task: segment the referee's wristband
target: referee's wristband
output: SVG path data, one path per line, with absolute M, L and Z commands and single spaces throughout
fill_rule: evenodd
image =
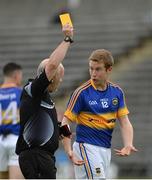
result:
M 74 42 L 72 38 L 69 36 L 65 36 L 64 41 L 67 42 L 73 43 Z

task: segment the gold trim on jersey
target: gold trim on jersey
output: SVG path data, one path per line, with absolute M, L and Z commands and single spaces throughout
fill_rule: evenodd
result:
M 69 120 L 74 122 L 75 121 L 77 120 L 77 115 L 73 113 L 69 110 L 67 109 L 64 114 L 65 117 L 69 119 Z
M 129 112 L 126 106 L 123 108 L 118 109 L 117 116 L 117 118 L 121 118 L 119 117 L 127 115 L 129 114 Z
M 103 129 L 113 129 L 115 126 L 115 120 L 120 117 L 128 114 L 129 112 L 127 108 L 125 107 L 126 108 L 122 108 L 118 111 L 119 113 L 119 117 L 117 112 L 105 113 L 95 115 L 87 112 L 81 112 L 81 113 L 77 115 L 72 112 L 69 110 L 67 110 L 64 114 L 64 116 L 68 118 L 69 120 L 74 121 L 79 124 L 81 124 L 85 126 L 88 126 L 92 128 Z

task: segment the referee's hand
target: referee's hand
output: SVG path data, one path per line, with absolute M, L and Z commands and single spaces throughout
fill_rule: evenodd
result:
M 77 158 L 73 151 L 70 151 L 68 154 L 69 158 L 73 163 L 74 164 L 78 166 L 80 166 L 84 164 L 84 161 Z
M 74 32 L 73 26 L 72 28 L 69 24 L 65 24 L 62 28 L 62 30 L 64 34 L 64 36 L 68 36 L 72 38 L 73 38 L 73 30 Z

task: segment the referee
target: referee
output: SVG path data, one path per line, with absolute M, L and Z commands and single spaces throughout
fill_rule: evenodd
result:
M 57 150 L 59 141 L 59 131 L 56 110 L 53 102 L 50 96 L 50 93 L 55 91 L 59 85 L 64 75 L 64 68 L 61 63 L 63 60 L 71 44 L 73 36 L 73 28 L 66 24 L 63 28 L 63 33 L 65 37 L 63 41 L 53 52 L 48 59 L 43 60 L 40 64 L 37 71 L 37 76 L 35 79 L 31 80 L 24 86 L 23 91 L 21 96 L 20 117 L 20 123 L 21 127 L 19 136 L 16 147 L 16 152 L 19 156 L 19 164 L 22 172 L 25 178 L 30 179 L 56 179 L 56 172 L 54 152 Z

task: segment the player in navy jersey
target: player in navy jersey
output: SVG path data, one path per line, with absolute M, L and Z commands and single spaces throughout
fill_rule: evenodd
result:
M 111 143 L 112 133 L 117 119 L 119 121 L 123 139 L 124 146 L 121 150 L 116 149 L 116 154 L 122 156 L 127 156 L 134 152 L 138 150 L 133 146 L 133 129 L 128 117 L 129 112 L 126 105 L 124 93 L 120 87 L 108 81 L 109 74 L 111 73 L 114 62 L 112 55 L 109 51 L 102 49 L 94 50 L 89 58 L 89 68 L 91 79 L 89 80 L 74 91 L 70 98 L 62 123 L 63 125 L 68 124 L 69 121 L 77 123 L 76 132 L 76 140 L 73 145 L 73 150 L 71 147 L 71 139 L 64 136 L 63 143 L 66 151 L 69 157 L 72 161 L 74 163 L 75 175 L 77 179 L 99 179 L 106 178 L 107 176 L 111 158 Z
M 20 87 L 22 79 L 22 70 L 21 66 L 15 63 L 8 63 L 3 67 L 4 81 L 3 83 L 0 87 L 0 178 L 6 178 L 15 179 L 22 178 L 22 176 L 18 163 L 18 157 L 15 153 L 16 142 L 19 134 L 20 125 L 19 124 L 19 116 L 20 98 L 22 90 Z

